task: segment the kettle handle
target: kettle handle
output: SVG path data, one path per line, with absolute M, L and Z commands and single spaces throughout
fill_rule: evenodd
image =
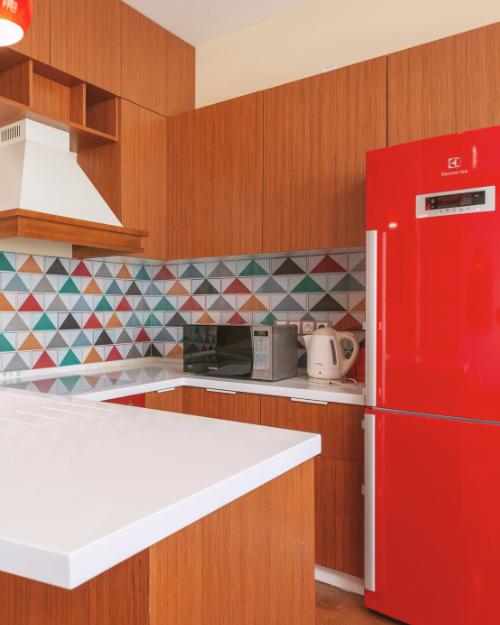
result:
M 355 337 L 351 333 L 345 332 L 338 332 L 336 336 L 338 340 L 339 346 L 339 358 L 340 372 L 341 376 L 345 375 L 353 365 L 358 355 L 360 347 L 359 343 Z M 345 351 L 341 342 L 346 339 L 353 343 L 353 353 L 349 359 L 345 357 Z

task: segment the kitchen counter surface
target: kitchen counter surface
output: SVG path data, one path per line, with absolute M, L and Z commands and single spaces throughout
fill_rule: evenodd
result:
M 319 435 L 111 404 L 98 405 L 84 396 L 43 395 L 5 387 L 1 389 L 0 442 L 0 570 L 69 589 L 77 586 L 320 453 L 322 440 Z M 154 363 L 146 374 L 146 367 L 141 368 L 134 386 L 115 386 L 114 390 L 139 391 L 156 384 L 159 388 L 184 379 L 181 373 Z
M 3 388 L 12 388 L 40 393 L 47 393 L 65 396 L 77 395 L 93 401 L 101 401 L 148 392 L 164 390 L 181 386 L 189 386 L 301 399 L 305 400 L 360 405 L 365 405 L 364 383 L 359 383 L 355 386 L 317 385 L 309 383 L 306 375 L 274 382 L 239 380 L 200 376 L 183 373 L 181 364 L 175 364 L 152 358 L 120 366 L 115 363 L 97 366 L 93 365 L 65 370 L 54 369 L 34 378 L 33 372 L 20 378 L 7 378 L 2 381 Z

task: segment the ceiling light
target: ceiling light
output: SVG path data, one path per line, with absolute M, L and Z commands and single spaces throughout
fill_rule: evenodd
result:
M 21 40 L 28 30 L 32 17 L 32 0 L 0 0 L 0 46 L 7 46 L 12 45 Z

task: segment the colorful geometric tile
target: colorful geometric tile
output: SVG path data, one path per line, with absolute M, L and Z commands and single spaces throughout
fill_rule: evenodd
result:
M 364 312 L 366 308 L 365 297 L 365 293 L 350 293 L 348 298 L 349 306 L 349 310 L 352 312 Z
M 123 295 L 125 287 L 125 280 L 108 279 L 104 279 L 104 289 L 106 295 Z
M 0 252 L 0 272 L 16 272 L 16 254 L 7 252 Z
M 287 295 L 271 295 L 271 307 L 272 311 L 292 312 L 295 311 L 305 311 L 307 308 L 307 295 L 298 294 L 294 295 L 289 294 Z
M 57 393 L 58 382 L 58 378 L 53 378 L 47 379 L 46 378 L 39 380 L 34 380 L 33 385 L 39 392 L 44 393 Z M 50 358 L 50 361 L 46 361 L 41 355 L 40 359 L 37 354 L 40 354 L 37 352 L 32 355 L 32 361 L 37 363 L 42 361 L 39 367 L 33 367 L 33 369 L 38 368 L 47 368 L 43 366 L 44 362 L 51 363 L 53 364 L 47 364 L 47 367 L 55 367 L 57 362 L 57 353 L 50 351 L 48 354 Z
M 44 309 L 44 294 L 34 294 L 17 294 L 17 307 L 18 311 L 25 312 L 42 312 Z
M 77 330 L 81 329 L 82 319 L 82 314 L 77 312 L 67 314 L 63 313 L 59 313 L 58 318 L 58 328 L 61 330 Z
M 251 325 L 253 322 L 253 313 L 245 312 L 238 313 L 240 312 L 231 313 L 223 312 L 222 315 L 222 324 L 239 325 Z
M 204 296 L 178 296 L 178 311 L 205 311 L 206 301 Z
M 290 293 L 313 293 L 317 292 L 321 293 L 325 293 L 327 288 L 327 276 L 319 274 L 314 276 L 308 275 L 303 277 L 299 276 L 290 276 Z
M 164 297 L 152 297 L 152 310 L 157 311 L 173 311 L 177 310 L 177 297 L 168 297 L 162 296 Z
M 151 281 L 151 267 L 144 265 L 134 265 L 134 276 L 135 280 L 146 281 Z
M 139 313 L 125 313 L 125 327 L 142 327 L 143 323 L 142 322 L 142 315 Z
M 70 267 L 69 259 L 63 258 L 45 257 L 45 273 L 49 275 L 55 275 L 68 276 Z
M 329 275 L 328 280 L 329 292 L 365 292 L 365 273 L 358 273 L 356 274 L 345 274 Z
M 93 265 L 92 261 L 84 260 L 70 259 L 70 272 L 71 276 L 84 277 L 91 277 L 93 270 Z
M 61 294 L 81 294 L 82 279 L 78 277 L 72 277 L 66 278 L 62 276 L 58 278 L 58 292 Z
M 120 344 L 131 343 L 133 342 L 133 338 L 130 333 L 126 330 L 124 328 L 118 335 L 116 339 L 116 343 Z
M 365 252 L 356 252 L 352 253 L 349 253 L 349 272 L 364 272 L 366 269 L 366 256 Z
M 235 294 L 252 293 L 253 289 L 253 282 L 252 278 L 229 278 L 221 280 L 221 288 L 223 294 Z
M 164 283 L 160 281 L 156 283 L 150 282 L 144 292 L 144 295 L 150 296 L 154 296 L 163 295 L 164 291 Z
M 70 295 L 70 310 L 73 312 L 92 312 L 93 300 L 91 295 Z
M 192 314 L 192 323 L 197 324 L 221 324 L 221 312 L 201 312 L 203 313 L 197 312 Z
M 328 312 L 319 312 L 309 313 L 311 312 L 303 313 L 291 312 L 289 315 L 290 321 L 327 321 L 328 317 Z
M 183 349 L 181 345 L 177 344 L 173 344 L 165 343 L 165 348 L 164 357 L 166 358 L 183 359 Z
M 17 337 L 18 351 L 27 351 L 42 350 L 44 349 L 45 333 L 43 332 L 19 332 Z
M 133 280 L 133 265 L 122 264 L 120 263 L 115 263 L 114 266 L 115 278 L 126 280 Z
M 45 303 L 46 311 L 53 312 L 60 312 L 69 311 L 70 303 L 70 299 L 69 295 L 61 295 L 57 294 L 53 295 L 48 293 L 45 298 Z
M 0 311 L 6 312 L 9 311 L 14 311 L 16 306 L 16 294 L 14 293 L 5 294 L 0 291 Z
M 83 364 L 96 364 L 104 361 L 104 347 L 95 347 L 87 348 L 83 347 Z
M 39 280 L 34 274 L 32 277 L 32 292 L 45 293 L 56 293 L 58 286 L 58 276 L 48 276 L 44 275 Z
M 205 263 L 188 263 L 184 264 L 178 264 L 178 274 L 180 279 L 205 278 Z
M 282 275 L 305 274 L 307 271 L 307 257 L 297 256 L 299 257 L 291 257 L 273 258 L 271 262 L 272 270 L 272 275 Z
M 114 301 L 114 296 L 104 296 L 100 297 L 98 296 L 94 296 L 93 300 L 94 310 L 100 312 L 113 311 Z
M 33 313 L 32 318 L 32 329 L 35 331 L 45 331 L 56 330 L 57 324 L 57 313 Z
M 270 258 L 260 258 L 254 259 L 237 260 L 237 270 L 238 276 L 246 277 L 249 276 L 260 276 L 269 275 L 270 262 Z
M 147 318 L 143 324 L 147 327 L 161 327 L 163 326 L 163 322 L 159 320 L 157 316 L 155 314 L 151 313 Z
M 206 264 L 206 270 L 207 278 L 220 278 L 231 277 L 236 276 L 237 270 L 236 261 L 232 260 L 233 261 L 210 262 Z
M 288 290 L 288 276 L 281 276 L 277 277 L 255 277 L 253 283 L 253 288 L 255 293 L 286 293 Z
M 94 261 L 94 278 L 114 278 L 113 274 L 114 268 L 113 263 L 109 263 L 105 262 L 99 263 Z M 97 265 L 97 270 L 96 268 Z
M 30 313 L 2 313 L 2 328 L 3 332 L 16 332 L 29 331 L 30 321 Z
M 118 311 L 132 311 L 133 309 L 133 297 L 128 297 L 126 296 L 122 298 L 118 297 L 115 297 L 115 310 Z
M 346 311 L 348 306 L 347 294 L 336 294 L 335 297 L 329 294 L 321 295 L 323 294 L 311 294 L 308 296 L 309 300 L 309 311 L 330 311 L 334 312 L 339 311 Z
M 211 295 L 220 293 L 221 285 L 221 279 L 207 279 L 203 280 L 192 280 L 192 291 L 194 295 Z
M 85 347 L 93 345 L 93 331 L 89 330 L 83 330 L 79 331 L 74 331 L 70 332 L 70 344 L 72 348 L 79 347 Z
M 163 328 L 157 330 L 153 330 L 153 341 L 158 342 L 176 342 L 176 340 L 172 335 L 167 329 L 163 327 Z
M 107 328 L 120 328 L 124 327 L 125 319 L 125 312 L 106 312 L 104 316 L 105 320 L 104 326 Z
M 83 278 L 82 285 L 82 290 L 83 294 L 90 295 L 96 295 L 103 294 L 104 288 L 104 279 L 100 278 L 94 279 L 96 278 L 87 279 L 89 278 Z
M 265 312 L 255 312 L 254 315 L 254 323 L 260 325 L 274 325 L 274 320 L 288 320 L 288 313 L 272 312 L 267 313 Z
M 156 344 L 152 343 L 147 347 L 145 354 L 145 357 L 152 357 L 163 358 L 163 344 L 159 343 Z
M 9 353 L 11 354 L 3 353 L 2 356 L 2 372 L 4 373 L 29 370 L 31 369 L 31 352 L 24 352 L 22 353 Z
M 82 363 L 82 349 L 78 348 L 65 350 L 67 349 L 58 350 L 58 367 L 73 366 L 78 365 Z
M 44 256 L 36 256 L 20 254 L 17 254 L 17 271 L 21 273 L 40 274 L 44 273 Z M 1 270 L 1 262 L 0 265 L 0 270 Z
M 70 344 L 70 332 L 62 331 L 63 332 L 58 331 L 54 332 L 46 332 L 46 344 L 47 348 L 59 349 L 60 348 L 69 348 Z
M 105 347 L 104 352 L 105 350 L 105 356 L 104 360 L 107 362 L 124 360 L 125 349 L 124 345 L 118 345 L 120 346 Z
M 16 351 L 17 345 L 17 335 L 16 331 L 11 333 L 0 333 L 0 352 L 12 352 Z
M 363 331 L 363 322 L 365 321 L 365 317 L 364 313 L 349 313 L 345 314 L 333 313 L 329 313 L 329 320 L 332 324 L 334 328 L 340 331 L 354 332 L 355 331 Z
M 134 297 L 134 310 L 137 311 L 149 312 L 151 309 L 150 305 L 148 302 L 149 298 L 139 297 Z
M 176 264 L 172 265 L 168 265 L 152 266 L 152 278 L 154 281 L 175 280 L 177 279 L 177 265 Z
M 114 332 L 111 330 L 95 330 L 93 339 L 95 346 L 110 345 L 114 344 Z
M 307 351 L 305 350 L 299 349 L 298 352 L 298 368 L 301 369 L 307 369 Z
M 128 361 L 128 359 L 135 359 L 143 357 L 144 350 L 144 346 L 141 344 L 137 345 L 133 344 L 131 345 L 125 346 L 125 357 Z
M 186 295 L 191 293 L 191 280 L 185 280 L 183 281 L 174 281 L 176 282 L 169 281 L 165 281 L 164 286 L 164 291 L 166 295 Z
M 165 326 L 174 326 L 178 327 L 191 323 L 191 317 L 190 313 L 183 312 L 183 313 L 178 312 L 176 313 L 165 313 Z
M 32 355 L 32 368 L 33 370 L 57 367 L 57 357 L 58 355 L 57 350 L 45 350 L 43 351 L 34 351 Z M 50 388 L 46 392 L 50 392 L 50 389 L 54 383 L 50 380 Z M 37 383 L 42 381 L 36 381 Z
M 30 292 L 31 278 L 31 274 L 12 274 L 2 273 L 2 290 L 5 292 Z
M 270 295 L 237 295 L 237 307 L 238 311 L 269 311 L 270 307 Z
M 145 328 L 136 328 L 133 330 L 134 336 L 134 342 L 138 343 L 145 342 L 151 342 L 151 337 L 149 331 Z
M 124 289 L 126 296 L 138 296 L 143 294 L 142 288 L 143 289 L 143 282 L 129 281 L 125 281 L 125 285 Z
M 100 312 L 94 313 L 82 313 L 82 325 L 83 329 L 87 329 L 88 330 L 102 328 L 104 321 L 104 313 Z
M 318 255 L 309 257 L 308 270 L 309 273 L 341 273 L 347 271 L 348 263 L 348 254 L 336 254 L 334 255 Z
M 207 311 L 236 311 L 236 295 L 215 295 L 213 296 L 207 296 L 206 303 Z

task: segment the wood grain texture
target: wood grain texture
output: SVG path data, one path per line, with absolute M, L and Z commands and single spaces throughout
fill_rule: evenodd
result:
M 391 145 L 500 124 L 500 102 L 499 93 L 500 71 L 500 22 L 457 35 L 388 55 L 388 138 Z
M 132 102 L 156 112 L 167 117 L 167 31 L 160 26 L 126 4 L 121 2 L 122 12 L 122 29 L 121 33 L 122 43 L 121 68 L 122 74 L 122 97 Z
M 157 258 L 166 259 L 167 217 L 167 149 L 167 120 L 162 116 L 124 100 L 120 104 L 120 189 L 121 199 L 120 220 L 124 226 L 135 228 L 140 227 L 147 228 L 150 233 L 149 238 L 144 243 L 145 250 L 142 255 L 147 258 Z
M 111 98 L 96 103 L 86 108 L 86 125 L 91 128 L 109 135 L 117 137 L 118 133 L 119 115 L 119 98 Z
M 64 85 L 46 78 L 35 73 L 33 77 L 33 107 L 40 112 L 51 115 L 56 118 L 64 120 L 71 121 L 71 108 L 70 97 L 71 93 L 70 88 Z
M 166 30 L 167 53 L 166 86 L 167 103 L 166 114 L 168 117 L 180 114 L 195 109 L 195 48 L 183 40 Z
M 185 387 L 188 399 L 187 410 L 188 414 L 217 419 L 257 424 L 260 424 L 260 418 L 261 396 L 256 394 L 244 393 L 227 394 L 207 391 L 206 389 L 190 387 Z
M 265 140 L 264 145 L 263 252 L 271 252 L 364 245 L 365 151 L 386 146 L 386 65 L 385 56 L 264 91 Z
M 316 531 L 315 550 L 316 564 L 361 578 L 364 578 L 364 522 L 315 510 L 315 525 Z
M 29 30 L 20 42 L 10 47 L 14 50 L 46 64 L 50 64 L 50 18 L 51 0 L 35 0 L 33 3 L 33 15 L 31 24 Z
M 86 83 L 80 83 L 80 84 L 70 88 L 70 120 L 84 126 L 86 125 Z
M 50 64 L 54 67 L 117 95 L 121 95 L 121 0 L 88 0 L 76 3 L 72 0 L 51 0 L 50 23 L 50 43 L 51 55 Z
M 33 107 L 33 62 L 28 60 L 2 72 L 0 75 L 0 95 L 5 98 L 22 104 L 29 107 Z
M 364 498 L 362 494 L 361 488 L 364 482 L 364 465 L 359 463 L 340 460 L 327 459 L 326 464 L 326 492 L 325 501 L 326 505 L 324 509 L 329 513 L 361 521 L 364 519 Z
M 188 399 L 189 389 L 185 387 L 180 387 L 171 391 L 160 393 L 156 393 L 157 399 L 157 409 L 165 411 L 183 413 L 187 414 L 189 411 L 189 406 Z
M 292 402 L 291 399 L 268 396 L 261 396 L 261 425 L 317 433 L 322 435 L 322 456 L 355 462 L 362 463 L 364 459 L 364 441 L 361 423 L 363 419 L 363 406 L 358 406 L 330 403 L 326 406 L 296 402 Z
M 177 116 L 169 120 L 170 134 L 170 208 L 168 258 L 187 258 L 223 255 L 257 253 L 262 251 L 263 94 L 256 93 Z

